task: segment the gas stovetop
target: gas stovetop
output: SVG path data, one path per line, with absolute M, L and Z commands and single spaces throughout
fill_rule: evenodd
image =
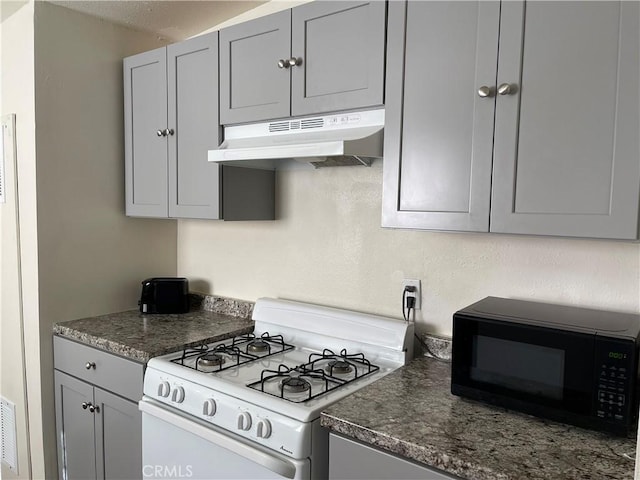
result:
M 320 412 L 333 403 L 405 364 L 412 356 L 413 324 L 393 319 L 326 307 L 273 299 L 258 299 L 252 317 L 256 321 L 254 333 L 211 344 L 197 346 L 149 360 L 145 374 L 143 401 L 159 402 L 196 419 L 222 428 L 293 456 L 303 455 L 310 445 L 308 431 L 320 416 Z
M 293 360 L 280 354 L 294 350 L 295 346 L 285 343 L 282 335 L 271 335 L 267 331 L 261 335 L 249 334 L 235 337 L 222 343 L 185 348 L 181 355 L 169 361 L 202 373 L 216 375 L 229 369 L 234 369 L 252 362 L 259 362 L 261 370 L 257 379 L 245 385 L 256 390 L 291 402 L 300 403 L 306 402 L 379 371 L 380 367 L 371 363 L 363 353 L 349 353 L 343 348 L 338 354 L 329 349 L 325 349 L 321 352 L 308 354 L 305 362 L 299 364 L 287 363 Z M 230 377 L 235 377 L 235 372 L 231 372 Z

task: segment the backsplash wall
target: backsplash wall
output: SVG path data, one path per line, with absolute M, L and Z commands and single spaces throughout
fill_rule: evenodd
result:
M 312 302 L 401 318 L 402 278 L 421 279 L 423 307 L 416 315 L 419 330 L 451 335 L 451 317 L 454 311 L 488 295 L 537 300 L 633 312 L 640 311 L 640 245 L 635 243 L 543 237 L 394 230 L 380 228 L 382 163 L 378 161 L 371 167 L 347 167 L 277 172 L 277 220 L 270 222 L 236 222 L 180 220 L 178 224 L 178 274 L 189 278 L 192 290 L 253 301 L 263 295 Z

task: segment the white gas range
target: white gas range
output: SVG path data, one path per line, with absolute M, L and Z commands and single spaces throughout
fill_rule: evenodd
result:
M 245 479 L 280 478 L 326 478 L 328 469 L 328 434 L 319 424 L 320 412 L 331 404 L 403 365 L 412 358 L 413 324 L 393 319 L 326 307 L 282 300 L 263 298 L 257 300 L 252 317 L 256 321 L 254 333 L 152 359 L 148 364 L 144 381 L 144 397 L 139 405 L 143 415 L 143 474 L 145 478 L 241 478 Z

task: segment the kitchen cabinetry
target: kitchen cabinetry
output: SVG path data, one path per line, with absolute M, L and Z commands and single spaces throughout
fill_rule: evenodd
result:
M 128 57 L 124 61 L 126 212 L 130 216 L 240 220 L 274 219 L 274 172 L 245 169 L 236 173 L 236 167 L 224 167 L 207 161 L 208 150 L 217 148 L 220 142 L 220 131 L 218 115 L 218 33 L 214 32 L 163 48 Z M 226 168 L 230 170 L 228 176 L 223 172 Z
M 318 1 L 220 30 L 220 118 L 222 124 L 242 123 L 268 119 L 321 113 L 380 105 L 384 103 L 384 65 L 386 4 L 379 1 L 363 2 L 359 1 L 339 2 Z
M 350 439 L 331 433 L 329 443 L 329 480 L 368 480 L 374 478 L 397 479 L 395 480 L 408 479 L 450 480 L 457 478 L 444 473 L 413 462 Z
M 59 474 L 61 479 L 125 479 L 142 478 L 142 437 L 141 416 L 136 402 L 142 398 L 143 365 L 60 337 L 54 337 L 55 397 Z
M 383 212 L 383 226 L 392 227 L 625 239 L 637 239 L 640 190 L 639 104 L 639 4 L 635 2 L 453 2 L 391 2 L 389 9 Z

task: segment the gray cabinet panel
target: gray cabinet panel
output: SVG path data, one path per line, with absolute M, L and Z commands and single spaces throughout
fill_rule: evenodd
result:
M 103 390 L 95 388 L 95 403 L 99 408 L 95 415 L 96 433 L 97 466 L 98 478 L 126 480 L 142 478 L 142 434 L 141 413 L 138 409 L 137 402 L 128 401 Z
M 399 480 L 403 479 L 448 480 L 459 478 L 427 467 L 350 439 L 330 434 L 329 439 L 329 480 L 353 480 L 388 479 Z
M 218 33 L 214 32 L 176 44 L 167 47 L 168 79 L 168 105 L 169 125 L 176 133 L 168 138 L 169 217 L 220 219 L 219 195 L 219 164 L 207 162 L 207 151 L 216 148 L 220 142 L 218 114 Z
M 495 85 L 500 6 L 498 2 L 410 2 L 389 3 L 384 181 L 382 226 L 453 230 L 488 231 L 493 137 L 494 97 L 481 98 L 476 93 L 479 87 Z
M 291 58 L 291 10 L 287 10 L 220 30 L 220 119 L 222 124 L 240 123 L 289 116 L 290 108 L 290 69 L 278 68 L 278 60 Z
M 56 369 L 62 370 L 82 380 L 93 383 L 132 400 L 139 400 L 142 396 L 143 364 L 132 361 L 68 339 L 58 336 L 54 336 L 54 364 Z M 87 362 L 95 366 L 86 369 Z
M 166 57 L 165 47 L 130 57 L 124 60 L 125 135 L 125 148 L 126 214 L 133 216 L 167 216 L 167 154 L 165 138 L 157 135 L 157 131 L 165 129 L 167 124 Z
M 518 93 L 497 97 L 491 231 L 498 232 L 626 239 L 635 239 L 638 235 L 638 205 L 640 183 L 639 112 L 640 95 L 638 47 L 640 43 L 639 4 L 634 2 L 506 2 L 502 6 L 498 84 L 505 82 L 519 84 Z
M 225 165 L 222 170 L 223 214 L 224 219 L 232 221 L 243 220 L 275 220 L 275 171 L 229 166 Z
M 292 56 L 303 60 L 300 65 L 291 69 L 292 82 L 291 91 L 291 115 L 301 115 L 364 107 L 383 104 L 386 4 L 380 1 L 366 2 L 349 1 L 345 2 L 323 2 L 319 1 L 292 8 Z
M 96 450 L 94 438 L 95 431 L 93 414 L 87 409 L 82 408 L 83 403 L 93 403 L 93 387 L 59 371 L 54 371 L 57 435 L 58 463 L 60 479 L 96 479 Z

